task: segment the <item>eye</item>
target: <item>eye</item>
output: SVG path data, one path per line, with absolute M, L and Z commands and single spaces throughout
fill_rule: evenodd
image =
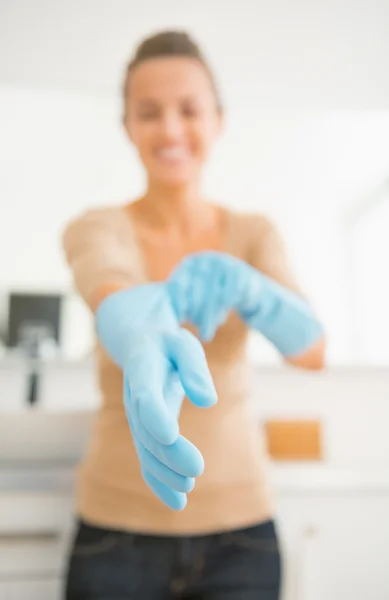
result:
M 140 120 L 147 121 L 158 119 L 159 116 L 158 111 L 152 110 L 142 110 L 144 111 L 139 111 L 138 116 Z
M 186 118 L 195 118 L 199 116 L 201 111 L 200 111 L 199 107 L 198 107 L 192 103 L 184 103 L 181 107 L 181 114 Z
M 158 119 L 160 115 L 160 111 L 158 107 L 152 104 L 146 104 L 141 106 L 140 106 L 137 111 L 138 118 L 141 120 L 145 120 L 147 121 L 151 120 Z

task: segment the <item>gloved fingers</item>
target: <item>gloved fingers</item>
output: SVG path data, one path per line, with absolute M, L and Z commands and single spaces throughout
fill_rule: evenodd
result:
M 238 276 L 238 271 L 237 266 L 240 261 L 234 257 L 230 256 L 226 259 L 226 255 L 218 255 L 215 259 L 217 262 L 217 269 L 220 274 L 218 294 L 219 294 L 218 301 L 219 308 L 217 318 L 215 320 L 216 330 L 225 323 L 231 310 L 235 307 L 242 293 L 241 288 L 241 282 Z
M 217 318 L 215 318 L 214 332 L 212 337 L 211 337 L 210 341 L 214 338 L 219 328 L 227 321 L 230 311 L 230 309 L 220 309 L 218 312 Z
M 201 301 L 201 296 L 199 297 L 200 290 L 193 285 L 196 274 L 196 261 L 194 261 L 192 255 L 184 258 L 174 270 L 170 276 L 167 283 L 168 290 L 170 294 L 171 300 L 173 306 L 180 324 L 188 322 L 195 324 L 194 317 L 198 303 Z
M 127 417 L 131 431 L 133 440 L 142 469 L 145 469 L 156 478 L 170 488 L 179 492 L 186 493 L 190 492 L 194 487 L 194 477 L 189 477 L 181 474 L 171 469 L 168 465 L 163 463 L 144 446 L 137 432 L 141 426 L 136 416 L 136 411 L 133 409 L 134 419 L 131 415 L 131 410 L 127 410 Z M 129 396 L 128 386 L 125 384 L 124 389 L 125 396 Z M 197 461 L 198 464 L 193 466 L 199 471 L 199 464 L 203 463 L 202 459 Z M 154 441 L 154 444 L 149 440 L 154 449 L 158 443 Z M 185 449 L 181 460 L 185 457 Z M 131 403 L 127 402 L 126 407 Z M 148 437 L 147 432 L 144 437 Z
M 170 334 L 166 336 L 166 341 L 171 359 L 178 372 L 185 393 L 191 402 L 200 407 L 206 407 L 213 406 L 217 401 L 217 394 L 207 362 L 203 348 L 198 339 L 185 329 L 181 329 L 178 333 Z
M 199 450 L 187 439 L 181 436 L 171 445 L 167 446 L 159 444 L 149 437 L 145 431 L 141 429 L 137 434 L 144 445 L 158 460 L 177 473 L 186 477 L 196 477 L 201 475 L 204 469 L 204 460 Z
M 188 440 L 181 435 L 178 438 L 172 445 L 164 445 L 155 440 L 143 426 L 140 420 L 135 407 L 130 413 L 130 421 L 132 424 L 134 437 L 138 439 L 148 451 L 162 463 L 175 472 L 186 477 L 195 477 L 201 475 L 204 469 L 204 460 L 199 450 Z
M 173 470 L 182 475 L 189 477 L 196 477 L 201 475 L 204 470 L 204 460 L 202 455 L 198 448 L 186 438 L 180 435 L 174 444 L 167 446 L 160 446 L 160 451 L 157 456 L 160 461 L 170 466 Z
M 186 289 L 188 307 L 187 318 L 198 328 L 200 338 L 204 341 L 210 341 L 214 336 L 217 330 L 226 320 L 230 310 L 238 301 L 241 294 L 237 279 L 237 274 L 240 260 L 219 252 L 202 252 L 190 256 L 183 260 L 177 270 L 177 278 L 190 279 Z
M 224 298 L 222 292 L 224 287 L 225 273 L 221 270 L 215 268 L 209 278 L 209 283 L 203 308 L 203 313 L 201 317 L 201 321 L 200 336 L 203 341 L 208 342 L 213 339 L 219 326 L 224 320 L 224 316 L 225 312 L 223 304 Z
M 191 284 L 191 279 L 187 272 L 178 271 L 177 273 L 174 272 L 166 283 L 172 306 L 177 319 L 181 325 L 184 323 L 189 321 L 189 303 L 188 305 L 189 296 L 188 291 Z
M 142 473 L 144 480 L 153 493 L 168 507 L 173 510 L 180 511 L 184 509 L 187 503 L 187 499 L 186 494 L 173 490 L 169 488 L 163 483 L 159 481 L 152 474 L 145 470 L 143 470 Z
M 195 482 L 194 478 L 184 476 L 172 470 L 160 461 L 146 449 L 143 445 L 139 444 L 139 456 L 143 470 L 144 469 L 169 488 L 178 492 L 187 493 L 193 490 Z
M 190 277 L 190 284 L 187 290 L 188 316 L 188 321 L 194 325 L 199 332 L 200 329 L 201 321 L 200 319 L 203 309 L 207 285 L 207 274 L 206 269 L 199 270 L 199 266 L 194 259 L 188 259 L 186 266 L 188 277 Z
M 226 268 L 223 272 L 223 276 L 219 293 L 220 297 L 219 302 L 219 310 L 220 320 L 218 327 L 226 321 L 230 312 L 236 305 L 240 295 L 239 287 L 239 283 L 233 273 Z
M 195 257 L 191 257 L 190 263 L 190 267 L 192 275 L 191 286 L 188 294 L 189 296 L 189 303 L 191 307 L 190 318 L 191 322 L 196 326 L 199 334 L 200 334 L 204 308 L 208 299 L 209 289 L 211 283 L 210 276 L 211 270 L 208 261 L 203 261 Z
M 245 284 L 247 281 L 247 264 L 239 258 L 235 256 L 226 254 L 219 254 L 215 259 L 218 265 L 218 269 L 223 272 L 225 276 L 224 281 L 223 292 L 222 294 L 225 308 L 234 308 L 244 290 Z
M 251 266 L 244 264 L 240 270 L 240 297 L 236 304 L 236 309 L 243 315 L 249 315 L 254 311 L 256 311 L 260 303 L 263 304 L 265 281 L 263 274 L 258 271 L 255 271 Z
M 171 365 L 163 353 L 163 349 L 151 340 L 145 340 L 140 341 L 138 348 L 133 351 L 126 364 L 125 377 L 129 386 L 131 402 L 138 407 L 140 420 L 147 431 L 161 444 L 171 444 L 176 440 L 179 434 L 179 426 L 176 418 L 169 410 L 163 395 L 163 390 Z
M 184 258 L 172 274 L 167 284 L 172 298 L 172 303 L 176 310 L 181 324 L 189 322 L 196 326 L 199 331 L 204 304 L 206 300 L 209 272 L 209 261 L 196 254 Z
M 198 264 L 197 272 L 204 272 L 204 268 L 203 263 L 207 266 L 208 272 L 205 283 L 205 288 L 203 301 L 202 312 L 198 319 L 201 324 L 200 333 L 200 338 L 204 341 L 209 342 L 214 338 L 218 328 L 227 320 L 231 305 L 231 297 L 237 293 L 232 284 L 233 280 L 224 255 L 217 252 L 207 252 L 206 254 L 194 256 L 192 260 Z

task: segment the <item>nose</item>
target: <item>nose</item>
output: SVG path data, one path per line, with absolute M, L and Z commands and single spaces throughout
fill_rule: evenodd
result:
M 176 111 L 166 111 L 163 115 L 161 121 L 161 133 L 168 139 L 175 140 L 183 136 L 184 131 L 184 125 L 183 120 L 180 116 Z

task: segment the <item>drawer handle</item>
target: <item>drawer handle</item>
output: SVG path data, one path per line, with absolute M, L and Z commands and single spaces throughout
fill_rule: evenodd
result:
M 61 534 L 56 531 L 51 532 L 31 531 L 26 532 L 22 531 L 13 532 L 0 533 L 0 543 L 23 542 L 29 542 L 33 541 L 44 542 L 50 542 L 57 541 L 61 538 Z
M 317 536 L 318 532 L 317 528 L 311 525 L 307 527 L 305 532 L 306 536 L 306 537 L 313 538 Z

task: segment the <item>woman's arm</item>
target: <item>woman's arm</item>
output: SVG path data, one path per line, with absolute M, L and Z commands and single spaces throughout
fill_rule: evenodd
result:
M 91 212 L 70 223 L 63 234 L 63 245 L 76 288 L 95 315 L 96 330 L 101 344 L 113 361 L 123 371 L 123 400 L 126 414 L 145 483 L 161 501 L 174 510 L 182 510 L 186 504 L 186 493 L 193 489 L 194 478 L 203 471 L 203 459 L 199 450 L 179 433 L 178 417 L 185 394 L 197 407 L 212 406 L 217 400 L 216 393 L 201 345 L 193 335 L 180 328 L 165 285 L 157 283 L 146 284 L 142 281 L 137 268 L 136 253 L 132 256 L 129 241 L 124 244 L 120 242 L 119 228 L 109 224 L 106 212 Z
M 68 223 L 62 235 L 62 245 L 67 263 L 70 269 L 74 286 L 79 294 L 94 313 L 103 300 L 116 291 L 130 288 L 138 283 L 137 268 L 121 243 L 112 213 L 108 210 L 101 209 L 88 211 Z
M 321 340 L 301 355 L 293 358 L 288 358 L 287 362 L 296 367 L 297 367 L 309 370 L 320 370 L 324 369 L 325 365 L 326 341 L 324 335 Z
M 103 301 L 110 296 L 115 293 L 129 288 L 122 283 L 108 283 L 101 283 L 94 291 L 91 297 L 90 304 L 91 310 L 95 313 Z
M 271 220 L 264 216 L 260 215 L 254 215 L 250 220 L 250 225 L 251 229 L 250 236 L 252 240 L 250 256 L 250 263 L 257 269 L 275 281 L 302 297 L 304 295 L 294 276 L 293 271 L 289 263 L 284 241 L 277 227 Z M 298 355 L 285 358 L 286 362 L 296 367 L 311 370 L 319 370 L 324 368 L 325 364 L 326 341 L 324 335 L 320 340 L 314 343 L 309 349 Z

